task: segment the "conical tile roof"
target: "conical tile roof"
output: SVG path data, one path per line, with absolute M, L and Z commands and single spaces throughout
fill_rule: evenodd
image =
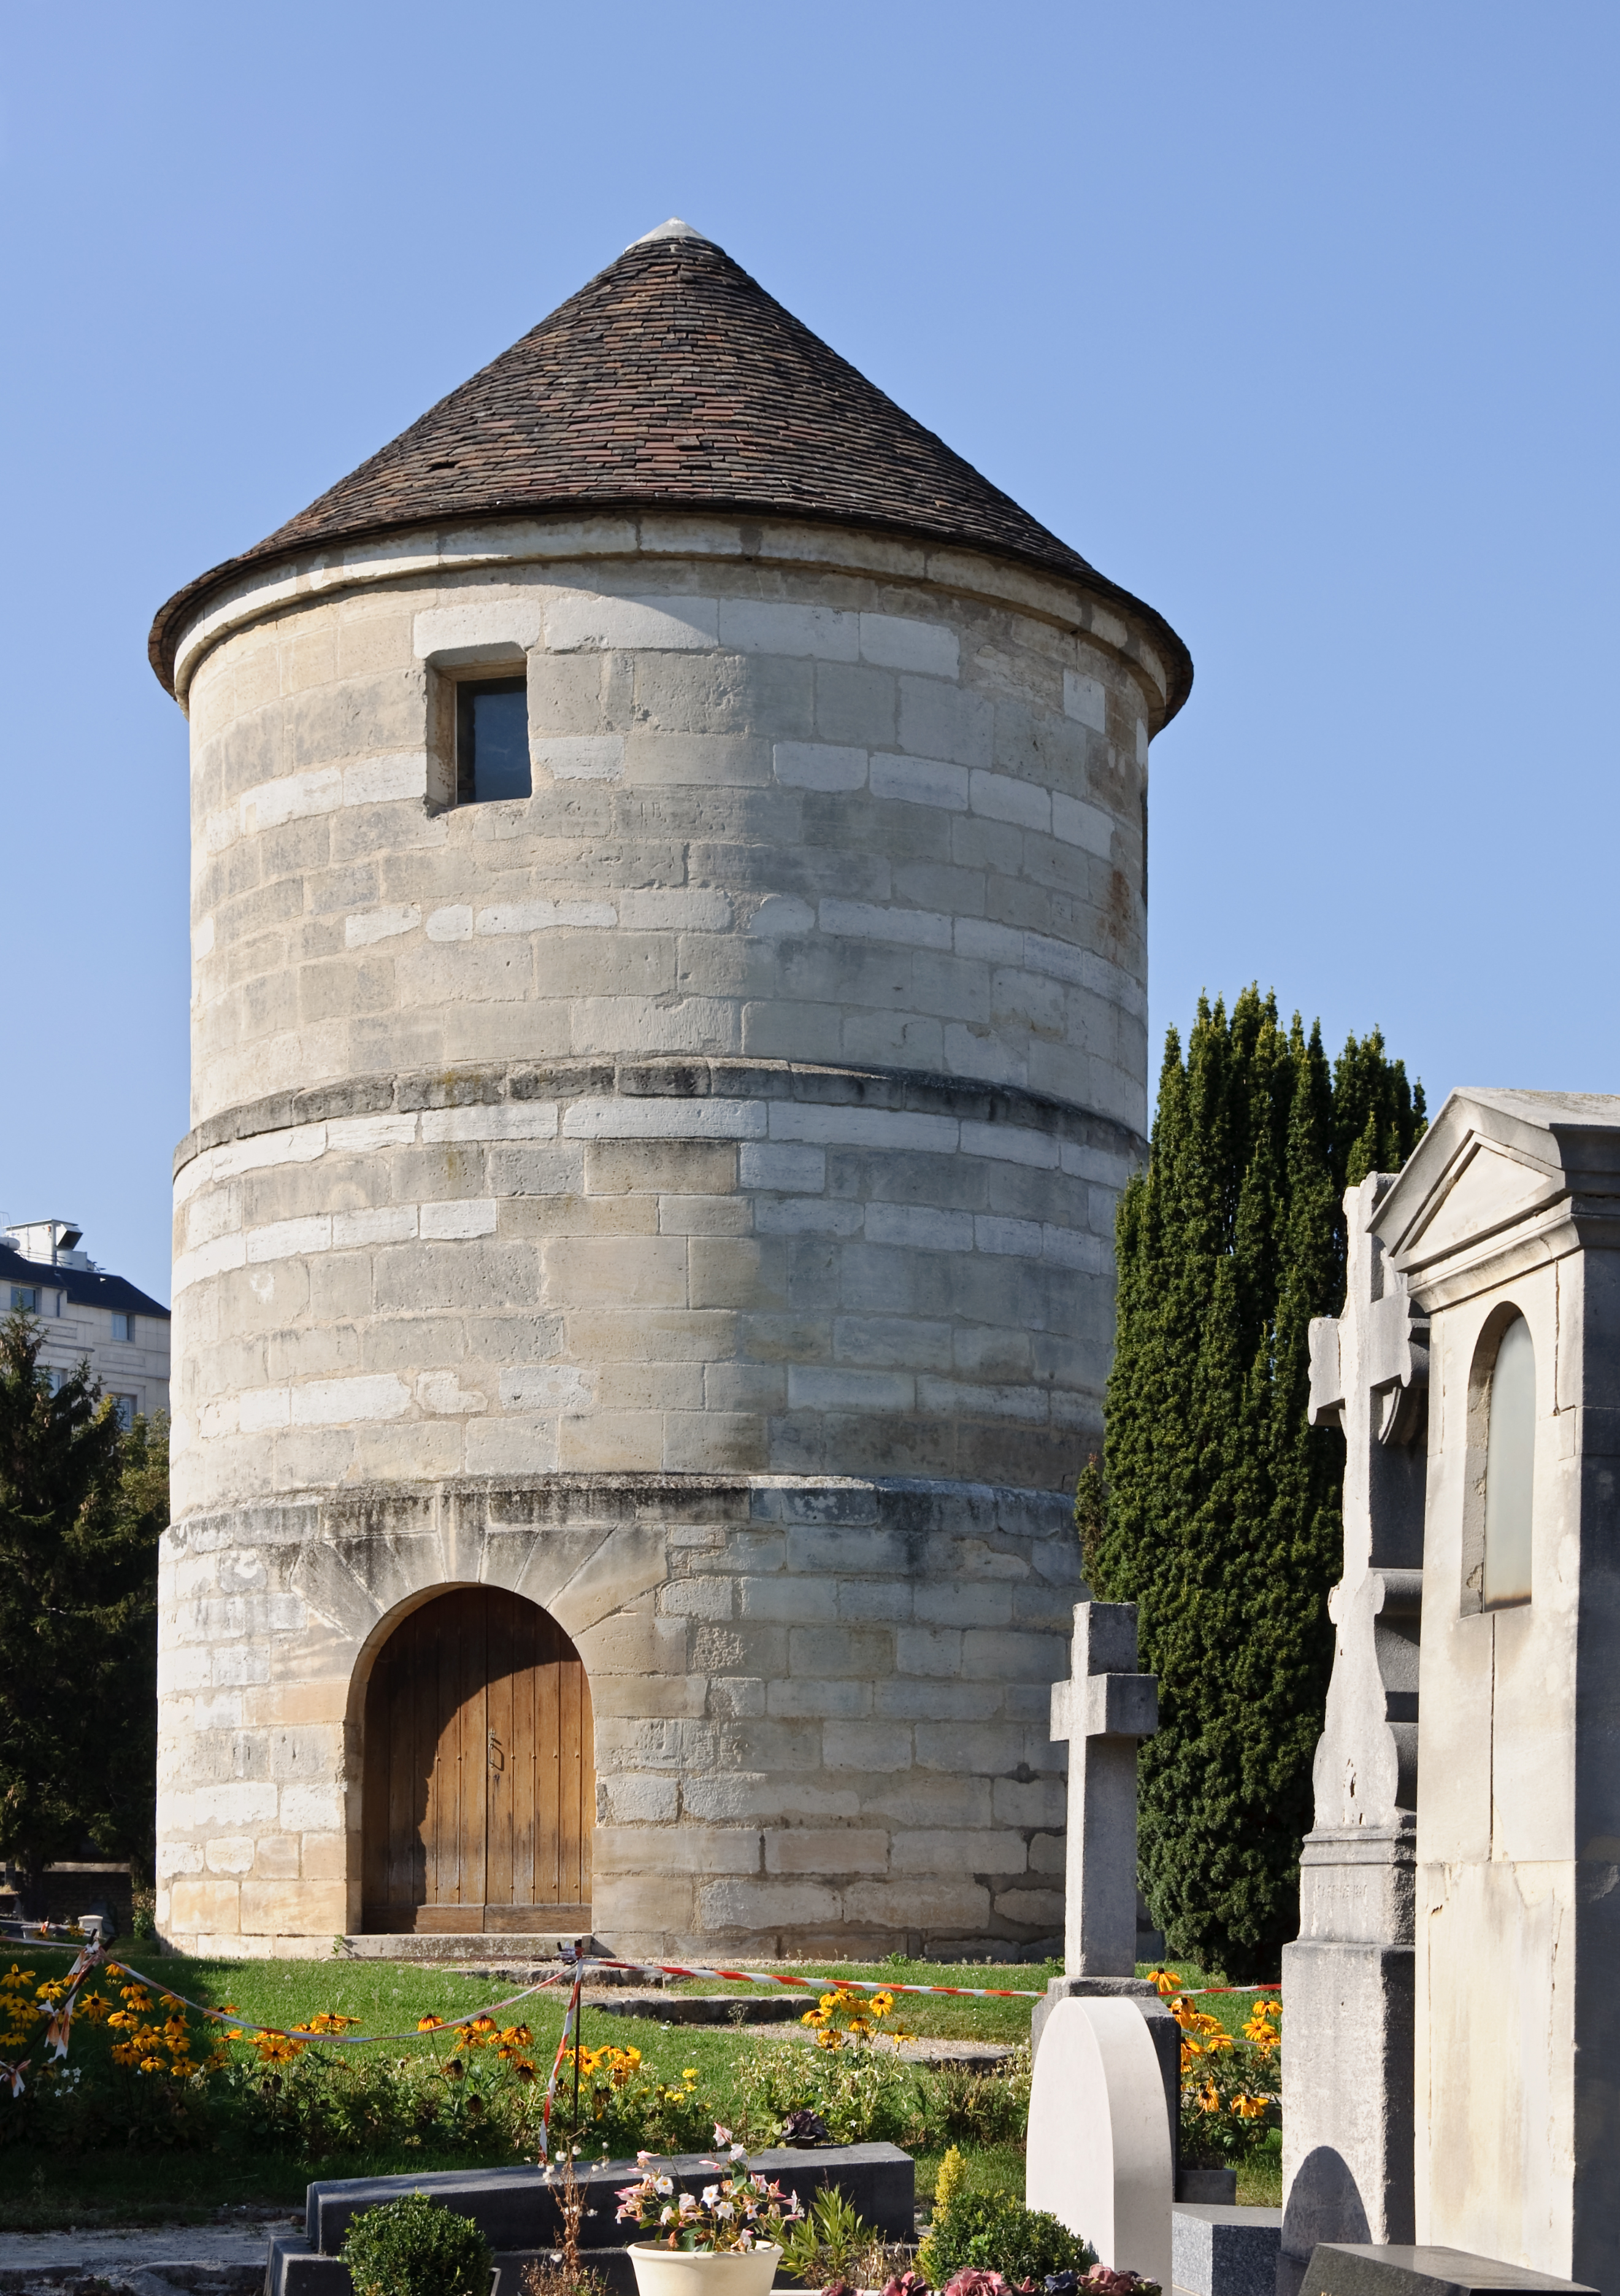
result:
M 169 688 L 180 632 L 208 593 L 251 566 L 406 528 L 569 510 L 686 509 L 828 520 L 983 550 L 1071 578 L 1145 617 L 1172 669 L 1172 709 L 1184 700 L 1192 668 L 1182 643 L 1156 612 L 1118 588 L 903 410 L 781 306 L 719 247 L 675 221 L 639 241 L 528 334 L 262 543 L 186 585 L 158 614 L 149 644 L 154 669 Z

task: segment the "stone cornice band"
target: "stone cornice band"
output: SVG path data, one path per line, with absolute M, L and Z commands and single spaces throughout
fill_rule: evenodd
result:
M 773 1059 L 581 1058 L 508 1063 L 457 1070 L 370 1075 L 268 1096 L 221 1111 L 190 1131 L 175 1150 L 173 1174 L 176 1180 L 199 1153 L 265 1134 L 331 1121 L 432 1110 L 608 1096 L 626 1099 L 771 1101 L 948 1117 L 956 1120 L 1035 1133 L 1140 1164 L 1149 1145 L 1140 1134 L 1113 1118 L 1016 1086 L 884 1068 L 830 1067 Z

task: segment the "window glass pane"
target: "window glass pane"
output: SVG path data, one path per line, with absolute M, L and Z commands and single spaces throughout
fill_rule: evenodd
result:
M 458 695 L 458 793 L 461 803 L 525 797 L 532 794 L 527 718 L 527 682 L 522 677 L 462 685 Z
M 1532 1521 L 1535 1406 L 1534 1347 L 1526 1320 L 1517 1316 L 1501 1335 L 1491 1379 L 1486 1460 L 1483 1603 L 1486 1609 L 1528 1602 L 1531 1597 Z
M 134 1395 L 119 1395 L 114 1397 L 115 1414 L 118 1423 L 122 1430 L 128 1431 L 133 1426 L 137 1399 Z

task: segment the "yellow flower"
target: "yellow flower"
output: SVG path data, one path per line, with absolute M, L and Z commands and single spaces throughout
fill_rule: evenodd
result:
M 261 2062 L 271 2065 L 287 2064 L 294 2062 L 303 2052 L 306 2044 L 293 2040 L 287 2034 L 275 2030 L 266 2030 L 258 2035 L 253 2041 L 253 2046 Z

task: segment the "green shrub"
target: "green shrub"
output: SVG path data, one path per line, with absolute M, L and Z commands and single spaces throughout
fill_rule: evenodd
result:
M 1030 2210 L 1005 2192 L 966 2193 L 958 2190 L 937 2215 L 917 2257 L 917 2271 L 933 2288 L 942 2288 L 959 2270 L 974 2267 L 999 2272 L 1010 2284 L 1033 2281 L 1038 2285 L 1047 2275 L 1066 2271 L 1084 2272 L 1097 2261 L 1094 2249 L 1047 2212 Z
M 341 2256 L 350 2273 L 356 2296 L 488 2296 L 492 2263 L 490 2247 L 473 2218 L 458 2215 L 420 2192 L 358 2213 L 348 2227 Z

